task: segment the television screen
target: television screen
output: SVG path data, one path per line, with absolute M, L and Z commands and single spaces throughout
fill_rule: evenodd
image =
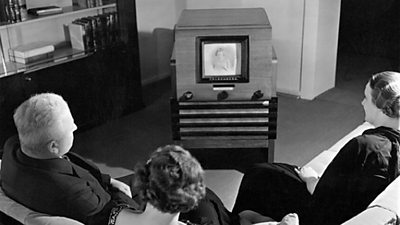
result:
M 241 43 L 205 43 L 203 46 L 202 62 L 203 62 L 203 77 L 219 75 L 224 76 L 240 75 L 241 71 Z
M 197 37 L 197 48 L 198 52 L 197 57 L 197 64 L 198 82 L 248 82 L 248 36 L 214 36 L 212 37 Z

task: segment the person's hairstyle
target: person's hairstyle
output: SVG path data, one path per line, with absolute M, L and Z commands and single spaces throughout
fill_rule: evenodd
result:
M 167 213 L 171 213 L 186 212 L 194 208 L 205 195 L 204 172 L 200 164 L 190 153 L 179 146 L 173 145 L 169 145 L 159 148 L 151 154 L 150 158 L 146 164 L 138 164 L 135 168 L 135 177 L 134 188 L 139 194 L 144 203 L 149 203 L 162 212 Z
M 370 84 L 372 101 L 376 106 L 377 108 L 381 109 L 383 113 L 389 117 L 394 118 L 400 118 L 400 73 L 396 72 L 386 71 L 379 73 L 375 74 L 370 78 L 369 83 Z
M 68 109 L 68 105 L 62 97 L 53 93 L 41 93 L 43 94 L 38 94 L 31 97 L 22 103 L 15 111 L 13 117 L 18 133 L 21 145 L 28 149 L 37 151 L 43 149 L 42 147 L 46 144 L 52 136 L 50 129 L 50 127 L 58 121 L 61 115 L 63 115 Z
M 220 53 L 224 54 L 225 52 L 223 48 L 218 48 L 215 52 L 215 56 L 218 56 L 218 53 Z

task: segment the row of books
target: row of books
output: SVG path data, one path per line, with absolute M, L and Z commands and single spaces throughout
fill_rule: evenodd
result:
M 26 20 L 27 16 L 27 12 L 25 2 L 22 0 L 3 0 L 1 1 L 0 2 L 0 22 L 5 23 L 11 23 L 20 22 Z
M 27 16 L 28 12 L 25 0 L 0 0 L 0 23 L 14 23 L 23 21 L 27 19 Z M 73 4 L 78 6 L 81 8 L 90 8 L 100 6 L 104 5 L 103 4 L 103 0 L 73 0 Z
M 89 51 L 95 51 L 99 49 L 106 48 L 112 45 L 120 40 L 119 33 L 119 27 L 118 16 L 117 12 L 112 12 L 99 15 L 80 18 L 75 20 L 68 25 L 69 34 L 72 48 L 80 50 Z
M 73 3 L 75 5 L 77 5 L 82 8 L 90 8 L 100 6 L 104 5 L 103 4 L 103 0 L 74 0 Z

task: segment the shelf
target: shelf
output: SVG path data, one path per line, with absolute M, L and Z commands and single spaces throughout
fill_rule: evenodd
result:
M 30 23 L 34 23 L 39 22 L 46 20 L 55 19 L 61 17 L 68 16 L 80 13 L 84 13 L 91 12 L 104 9 L 116 7 L 116 3 L 111 3 L 105 5 L 89 8 L 82 8 L 78 6 L 67 7 L 63 7 L 63 13 L 56 14 L 43 16 L 38 16 L 28 15 L 27 20 L 21 22 L 6 24 L 0 26 L 0 30 L 3 29 L 7 29 L 18 26 L 25 25 Z
M 10 61 L 6 62 L 6 73 L 3 64 L 0 64 L 0 78 L 20 73 L 28 73 L 43 69 L 71 61 L 84 58 L 94 53 L 85 53 L 84 51 L 73 49 L 69 46 L 64 46 L 56 49 L 54 53 L 53 57 L 28 64 L 18 63 Z
M 4 49 L 5 59 L 5 65 L 0 57 L 0 78 L 20 73 L 28 73 L 71 61 L 85 57 L 93 53 L 72 49 L 70 44 L 63 33 L 63 24 L 67 24 L 76 18 L 80 18 L 89 15 L 93 15 L 102 14 L 109 11 L 113 11 L 116 6 L 116 2 L 90 8 L 82 8 L 78 6 L 63 7 L 63 13 L 43 16 L 38 16 L 28 15 L 27 20 L 21 22 L 2 25 L 0 27 L 0 39 Z M 52 57 L 29 64 L 18 63 L 10 60 L 8 53 L 11 48 L 30 42 L 41 41 L 46 38 L 51 40 L 45 40 L 54 43 L 56 49 Z M 43 34 L 50 33 L 55 34 L 50 36 L 43 36 Z

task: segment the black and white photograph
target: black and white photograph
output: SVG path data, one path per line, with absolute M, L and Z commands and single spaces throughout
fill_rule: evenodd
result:
M 0 0 L 0 225 L 400 225 L 400 0 L 200 0 Z

